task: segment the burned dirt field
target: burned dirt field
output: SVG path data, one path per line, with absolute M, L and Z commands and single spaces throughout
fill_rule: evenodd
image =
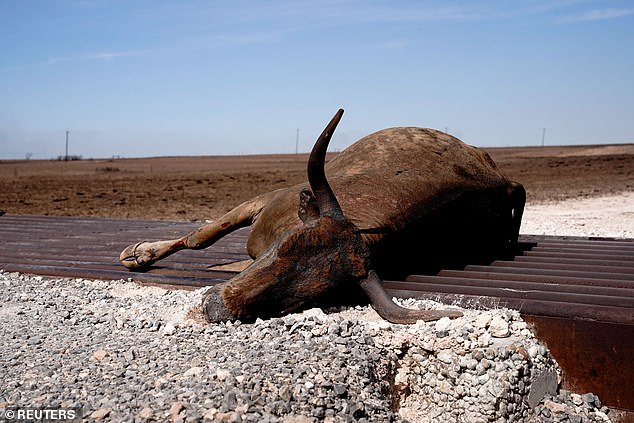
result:
M 293 155 L 174 157 L 127 159 L 109 159 L 70 161 L 0 161 L 0 209 L 13 214 L 30 214 L 64 216 L 85 216 L 174 220 L 194 220 L 215 219 L 242 202 L 259 194 L 305 181 L 307 154 Z M 593 146 L 492 148 L 486 149 L 505 174 L 526 187 L 529 203 L 611 194 L 634 190 L 634 144 Z

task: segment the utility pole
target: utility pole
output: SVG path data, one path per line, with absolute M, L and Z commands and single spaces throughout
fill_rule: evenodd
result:
M 65 157 L 65 161 L 68 161 L 69 158 L 68 153 L 68 144 L 69 136 L 69 132 L 67 129 L 66 134 L 66 140 Z
M 295 152 L 296 156 L 298 154 L 299 138 L 299 129 L 296 129 L 296 145 Z
M 544 147 L 545 136 L 546 128 L 543 128 L 542 135 L 542 137 L 541 146 Z

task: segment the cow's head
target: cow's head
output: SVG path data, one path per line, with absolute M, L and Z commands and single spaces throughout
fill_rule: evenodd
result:
M 208 321 L 217 321 L 239 319 L 245 321 L 253 320 L 258 317 L 272 317 L 295 311 L 326 300 L 334 301 L 327 296 L 352 291 L 340 288 L 356 285 L 361 288 L 379 314 L 387 320 L 399 323 L 411 323 L 417 320 L 434 320 L 443 317 L 457 317 L 462 315 L 457 311 L 427 310 L 411 310 L 396 305 L 387 294 L 377 274 L 371 270 L 368 250 L 357 227 L 346 218 L 325 176 L 324 165 L 327 147 L 333 133 L 343 114 L 343 110 L 339 110 L 318 139 L 311 153 L 308 164 L 308 178 L 311 189 L 300 193 L 298 215 L 304 223 L 302 227 L 283 234 L 264 254 L 259 257 L 245 270 L 226 283 L 212 287 L 204 294 L 202 306 L 203 312 Z

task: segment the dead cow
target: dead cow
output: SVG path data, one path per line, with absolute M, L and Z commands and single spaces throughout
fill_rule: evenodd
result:
M 237 319 L 244 321 L 276 316 L 323 303 L 343 303 L 362 291 L 379 314 L 388 321 L 402 323 L 461 316 L 459 312 L 448 310 L 412 310 L 398 306 L 388 296 L 378 275 L 384 278 L 402 277 L 413 272 L 433 272 L 442 267 L 455 267 L 471 262 L 486 261 L 505 253 L 517 240 L 526 194 L 522 186 L 509 180 L 501 173 L 487 153 L 437 130 L 408 127 L 386 129 L 365 137 L 349 147 L 324 166 L 327 146 L 344 110 L 339 110 L 316 142 L 308 162 L 308 184 L 302 184 L 261 195 L 238 206 L 220 218 L 176 240 L 137 243 L 128 247 L 121 253 L 120 260 L 128 269 L 141 270 L 181 249 L 201 249 L 209 246 L 225 235 L 241 227 L 252 225 L 247 245 L 248 253 L 255 261 L 229 281 L 209 288 L 203 296 L 202 310 L 209 322 Z

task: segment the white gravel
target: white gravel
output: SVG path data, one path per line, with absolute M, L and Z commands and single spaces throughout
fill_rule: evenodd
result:
M 527 204 L 524 215 L 521 230 L 522 234 L 569 236 L 634 238 L 634 192 L 627 192 L 620 195 L 607 196 L 592 198 L 583 198 L 543 204 Z
M 323 313 L 320 309 L 248 325 L 232 324 L 203 325 L 189 318 L 187 313 L 200 299 L 200 292 L 167 291 L 122 281 L 112 282 L 36 277 L 0 271 L 0 381 L 0 411 L 14 407 L 77 407 L 88 420 L 123 421 L 234 421 L 307 422 L 314 421 L 507 422 L 609 421 L 609 412 L 592 393 L 548 393 L 555 385 L 560 371 L 547 349 L 533 336 L 517 312 L 503 309 L 484 311 L 466 310 L 463 318 L 409 326 L 385 323 L 367 306 Z M 549 204 L 528 204 L 521 233 L 581 236 L 631 237 L 634 227 L 634 193 Z M 434 302 L 406 300 L 406 306 L 428 308 L 443 307 Z

